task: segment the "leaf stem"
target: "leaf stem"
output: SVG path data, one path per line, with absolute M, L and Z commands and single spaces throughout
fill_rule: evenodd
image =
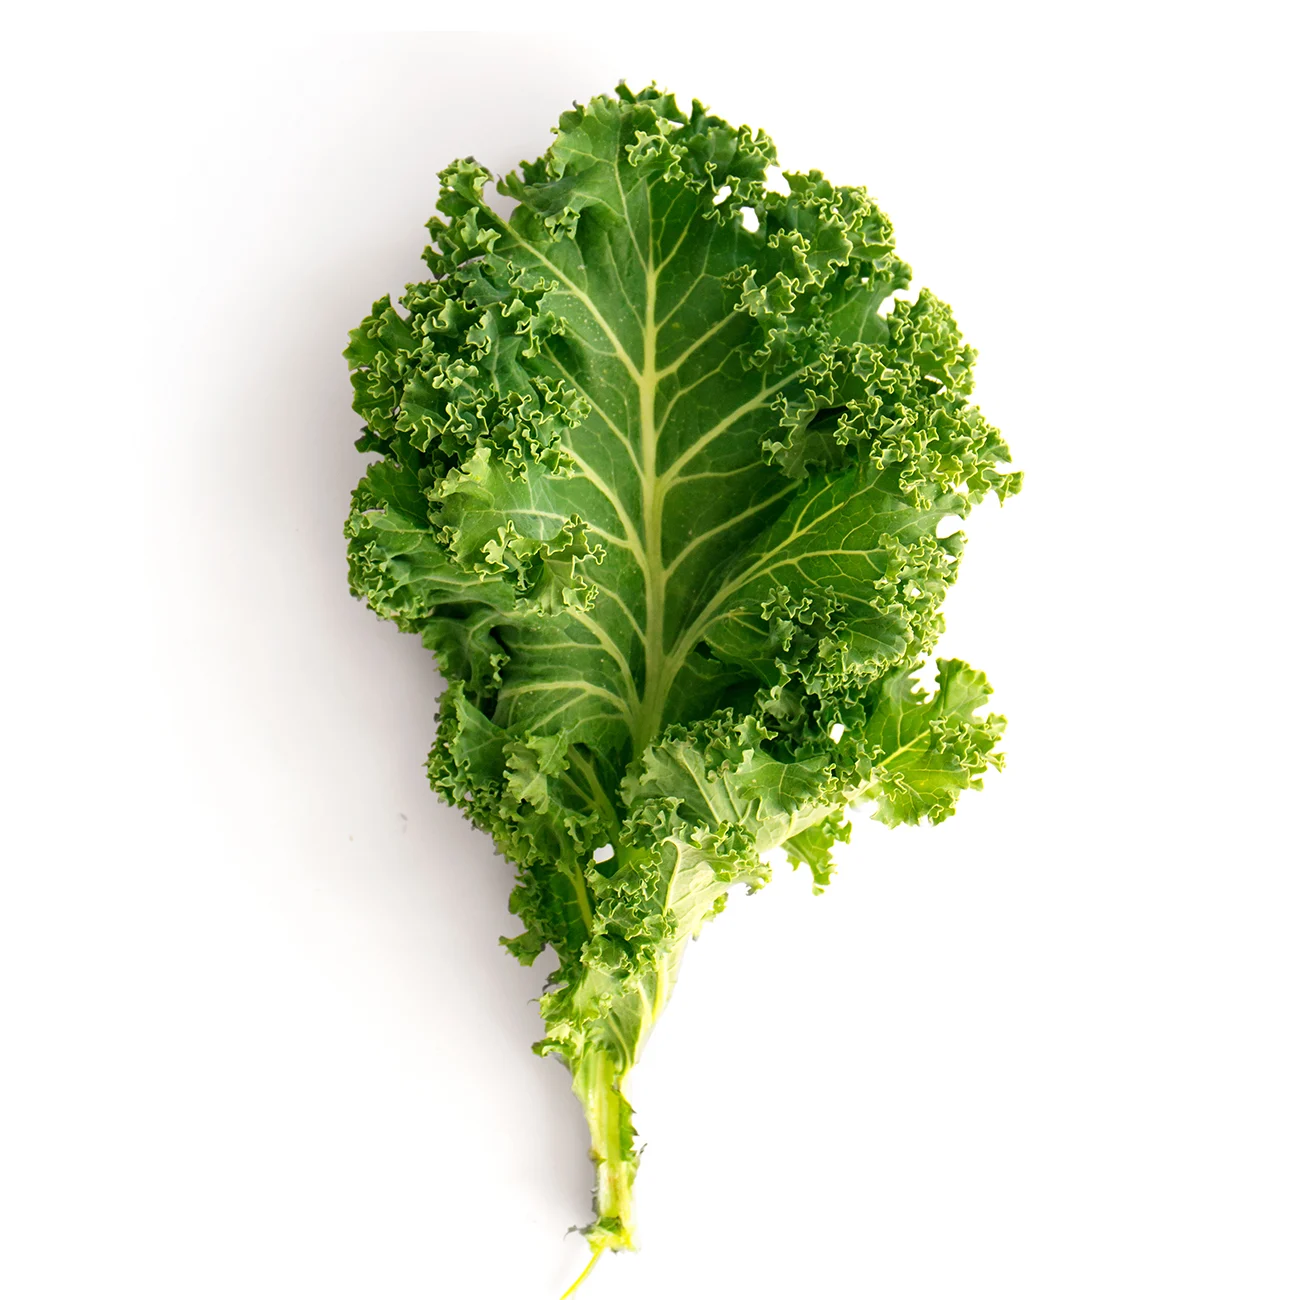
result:
M 582 1054 L 575 1069 L 573 1089 L 583 1104 L 591 1136 L 591 1157 L 596 1171 L 595 1222 L 586 1232 L 593 1249 L 635 1249 L 632 1188 L 637 1166 L 631 1108 L 622 1091 L 623 1075 L 611 1051 L 598 1047 L 588 1047 Z

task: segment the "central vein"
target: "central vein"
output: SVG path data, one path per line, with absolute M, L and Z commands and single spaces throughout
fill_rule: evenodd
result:
M 663 706 L 664 578 L 662 552 L 662 487 L 657 474 L 657 448 L 658 434 L 656 418 L 657 366 L 657 330 L 656 313 L 657 269 L 649 256 L 651 245 L 648 239 L 646 270 L 646 299 L 642 364 L 638 381 L 639 393 L 642 509 L 643 513 L 646 595 L 645 677 L 634 743 L 634 750 L 641 750 L 658 730 Z

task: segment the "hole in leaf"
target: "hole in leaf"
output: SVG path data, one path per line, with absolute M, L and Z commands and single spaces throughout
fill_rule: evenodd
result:
M 895 291 L 883 298 L 878 309 L 878 314 L 883 317 L 887 317 L 898 302 L 913 304 L 919 295 L 919 291 L 913 288 L 909 288 Z
M 840 722 L 835 722 L 829 730 L 829 735 L 832 742 L 838 744 L 844 733 L 845 729 L 845 725 Z
M 614 849 L 611 843 L 607 843 L 594 850 L 592 856 L 593 862 L 598 863 L 606 862 L 614 856 Z
M 741 208 L 741 218 L 743 228 L 751 233 L 757 231 L 759 227 L 759 223 L 757 215 L 752 207 L 746 206 Z
M 724 202 L 727 197 L 732 193 L 732 188 L 729 184 L 725 184 L 719 188 L 714 197 L 713 202 L 715 206 Z

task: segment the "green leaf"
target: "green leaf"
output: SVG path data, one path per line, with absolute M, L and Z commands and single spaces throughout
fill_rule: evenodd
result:
M 780 846 L 824 888 L 853 802 L 873 798 L 883 821 L 941 820 L 991 762 L 1002 720 L 975 716 L 989 690 L 981 674 L 941 659 L 935 695 L 919 693 L 911 675 L 942 632 L 941 601 L 957 572 L 963 539 L 936 533 L 943 519 L 1019 489 L 1003 439 L 970 402 L 973 358 L 947 307 L 929 292 L 898 300 L 912 273 L 896 254 L 891 224 L 863 188 L 835 185 L 819 172 L 785 173 L 784 193 L 767 182 L 777 158 L 771 139 L 650 88 L 637 94 L 624 87 L 563 115 L 550 150 L 498 184 L 518 204 L 505 220 L 483 198 L 490 175 L 469 158 L 447 166 L 425 256 L 432 278 L 374 306 L 345 351 L 364 428 L 357 447 L 378 458 L 359 483 L 347 525 L 351 588 L 382 616 L 423 637 L 449 683 L 428 768 L 435 788 L 493 837 L 518 874 L 510 906 L 524 929 L 505 944 L 526 965 L 550 948 L 558 962 L 541 1004 L 547 1032 L 538 1049 L 566 1059 L 588 1112 L 600 1171 L 593 1245 L 630 1245 L 631 1119 L 621 1088 L 676 979 L 686 945 L 722 909 L 733 886 L 762 887 L 767 852 Z
M 937 824 L 954 812 L 957 795 L 965 788 L 981 788 L 980 774 L 990 766 L 1001 767 L 1001 757 L 993 752 L 1006 723 L 1000 715 L 975 716 L 993 693 L 984 675 L 958 660 L 939 659 L 937 689 L 931 697 L 916 688 L 913 672 L 894 672 L 882 684 L 865 736 L 871 755 L 871 782 L 866 793 L 877 802 L 876 817 L 888 825 L 919 822 L 923 818 Z

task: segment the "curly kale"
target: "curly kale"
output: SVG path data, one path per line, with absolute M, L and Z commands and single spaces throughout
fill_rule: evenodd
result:
M 536 1050 L 562 1056 L 587 1115 L 597 1176 L 592 1251 L 634 1245 L 631 1190 L 638 1159 L 624 1083 L 673 987 L 687 942 L 722 908 L 733 885 L 762 886 L 778 846 L 823 889 L 850 805 L 871 800 L 884 823 L 940 821 L 991 764 L 1004 720 L 979 713 L 991 691 L 983 674 L 943 658 L 930 695 L 915 681 L 943 628 L 940 605 L 957 572 L 963 537 L 936 530 L 991 492 L 1003 499 L 1021 486 L 1001 437 L 971 402 L 973 350 L 962 342 L 949 308 L 927 291 L 903 300 L 912 272 L 895 254 L 891 224 L 863 188 L 834 185 L 816 170 L 768 183 L 777 158 L 771 139 L 650 88 L 635 95 L 623 87 L 563 115 L 549 151 L 497 186 L 518 203 L 506 221 L 483 200 L 490 174 L 469 158 L 446 168 L 425 259 L 432 278 L 374 306 L 346 351 L 365 428 L 358 449 L 381 456 L 360 480 L 347 526 L 352 591 L 428 646 L 448 684 L 428 768 L 433 787 L 490 835 L 518 872 L 510 905 L 523 930 L 503 943 L 526 965 L 549 947 L 559 961 L 540 1006 L 547 1030 Z

